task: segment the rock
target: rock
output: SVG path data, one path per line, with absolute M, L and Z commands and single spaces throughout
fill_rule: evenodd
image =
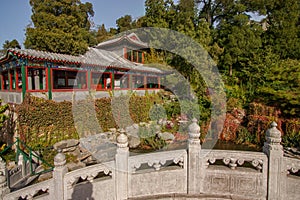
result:
M 137 125 L 136 123 L 132 125 L 135 129 L 138 129 L 139 128 L 138 123 Z
M 86 165 L 84 163 L 80 162 L 75 163 L 73 162 L 69 162 L 71 163 L 67 163 L 66 165 L 68 169 L 68 171 L 73 171 L 77 169 L 84 168 Z
M 115 128 L 110 128 L 109 131 L 113 133 L 116 133 L 117 131 L 117 129 Z
M 284 156 L 293 158 L 300 159 L 300 152 L 297 148 L 291 147 L 285 147 L 284 150 Z
M 105 162 L 113 160 L 116 154 L 117 146 L 115 144 L 109 143 L 102 143 L 104 144 L 100 144 L 94 149 L 89 150 L 91 151 L 94 158 L 99 162 Z
M 53 176 L 52 171 L 50 172 L 40 174 L 39 179 L 38 177 L 38 182 L 40 182 L 51 179 Z
M 79 161 L 83 161 L 89 158 L 90 156 L 91 158 L 91 153 L 90 152 L 86 152 L 84 153 L 83 153 L 77 157 L 78 162 Z
M 294 154 L 300 155 L 300 151 L 296 148 L 292 147 L 291 149 L 290 147 L 290 151 Z
M 130 126 L 129 126 L 125 128 L 125 132 L 127 133 L 128 137 L 134 137 L 139 138 L 139 133 L 138 135 L 139 129 L 139 127 L 137 126 L 132 126 L 134 125 Z
M 131 148 L 137 148 L 140 144 L 139 130 L 139 126 L 136 124 L 134 124 L 134 125 L 126 127 L 125 129 L 126 135 L 127 133 L 129 146 Z
M 162 139 L 166 141 L 174 141 L 175 137 L 172 133 L 166 132 L 162 132 L 164 133 L 159 133 L 158 136 Z
M 145 122 L 141 122 L 140 121 L 139 126 L 146 126 L 148 124 Z
M 158 120 L 158 124 L 164 126 L 167 124 L 167 119 L 163 118 Z
M 79 140 L 73 139 L 69 139 L 67 140 L 63 140 L 53 145 L 54 149 L 56 150 L 61 149 L 63 153 L 64 152 L 68 152 L 75 151 L 75 150 L 77 147 L 79 143 Z
M 74 155 L 72 156 L 79 157 L 81 154 L 80 149 L 78 147 L 73 151 L 69 152 L 69 154 Z
M 7 167 L 8 170 L 10 170 L 16 167 L 16 165 L 15 161 L 9 161 Z
M 128 145 L 129 143 L 129 148 L 137 148 L 140 144 L 141 142 L 139 137 L 137 137 L 129 136 Z

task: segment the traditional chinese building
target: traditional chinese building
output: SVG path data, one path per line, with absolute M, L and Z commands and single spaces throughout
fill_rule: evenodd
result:
M 160 80 L 164 73 L 162 70 L 144 65 L 144 50 L 148 48 L 148 45 L 140 40 L 136 34 L 132 33 L 127 35 L 101 43 L 94 47 L 90 48 L 84 55 L 76 56 L 46 52 L 29 49 L 11 49 L 7 50 L 6 54 L 0 58 L 0 98 L 6 103 L 21 103 L 27 93 L 40 97 L 57 101 L 70 100 L 75 97 L 81 98 L 93 91 L 95 98 L 99 98 L 109 96 L 109 91 L 113 91 L 118 94 L 122 91 L 131 90 L 143 94 L 146 90 L 155 91 L 160 90 Z

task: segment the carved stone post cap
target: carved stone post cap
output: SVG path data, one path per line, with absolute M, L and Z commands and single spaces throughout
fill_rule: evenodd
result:
M 117 145 L 119 148 L 123 148 L 128 146 L 128 137 L 124 134 L 125 133 L 120 131 L 121 133 L 117 138 Z
M 188 128 L 189 132 L 190 133 L 195 134 L 199 134 L 200 132 L 200 127 L 197 123 L 197 119 L 195 118 L 193 118 L 192 122 L 189 126 Z
M 281 138 L 281 133 L 277 128 L 277 123 L 273 121 L 271 124 L 271 128 L 268 129 L 266 133 L 266 137 L 275 138 L 279 138 L 277 139 Z
M 195 118 L 194 118 L 188 128 L 189 132 L 188 131 L 189 137 L 188 143 L 191 145 L 200 145 L 200 127 L 197 123 L 197 119 Z
M 66 156 L 60 151 L 62 150 L 58 150 L 58 154 L 54 157 L 54 165 L 57 166 L 63 166 L 66 162 Z
M 282 145 L 280 145 L 281 139 L 281 133 L 277 128 L 277 124 L 276 122 L 272 122 L 271 124 L 271 128 L 269 128 L 266 132 L 266 142 L 264 146 L 265 149 L 269 149 L 268 145 L 277 146 L 281 148 L 280 146 Z

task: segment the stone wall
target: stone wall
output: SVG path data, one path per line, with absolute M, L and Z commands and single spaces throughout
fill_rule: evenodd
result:
M 117 138 L 115 160 L 90 166 L 73 171 L 67 172 L 65 155 L 61 153 L 57 154 L 54 160 L 55 166 L 52 179 L 9 193 L 2 171 L 0 175 L 0 195 L 4 200 L 15 199 L 38 199 L 42 200 L 49 199 L 63 200 L 72 199 L 113 199 L 117 200 L 126 199 L 245 199 L 269 200 L 300 199 L 299 189 L 300 181 L 300 160 L 284 157 L 281 143 L 281 134 L 274 122 L 266 133 L 266 141 L 263 152 L 207 150 L 201 149 L 200 138 L 200 129 L 195 120 L 189 127 L 189 137 L 187 149 L 159 152 L 129 156 L 128 137 L 122 132 Z
M 96 91 L 92 92 L 86 91 L 65 91 L 63 92 L 52 92 L 52 99 L 57 102 L 66 101 L 79 100 L 86 99 L 90 94 L 91 93 L 93 94 L 95 99 L 103 98 L 105 97 L 109 97 L 111 92 L 107 91 Z M 3 103 L 12 103 L 19 104 L 23 103 L 22 92 L 0 92 L 0 99 L 2 99 Z M 142 96 L 146 94 L 144 93 L 147 91 L 149 94 L 158 92 L 161 89 L 147 89 L 147 90 L 113 90 L 114 96 L 118 96 L 122 94 L 126 94 L 130 91 L 134 92 L 138 95 Z M 48 92 L 30 92 L 31 95 L 41 98 L 48 99 Z
M 0 92 L 0 99 L 1 99 L 3 103 L 12 103 L 21 104 L 23 100 L 22 95 L 22 93 L 20 92 Z

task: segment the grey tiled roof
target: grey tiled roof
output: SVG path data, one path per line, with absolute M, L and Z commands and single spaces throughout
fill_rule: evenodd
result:
M 130 33 L 132 34 L 122 36 L 114 39 L 108 40 L 98 44 L 95 48 L 100 48 L 108 46 L 110 46 L 115 43 L 121 42 L 122 40 L 126 40 L 131 43 L 141 47 L 144 48 L 149 48 L 149 45 L 146 43 L 142 42 L 139 38 L 135 33 Z M 132 37 L 136 38 L 137 39 L 132 39 Z
M 131 70 L 149 71 L 157 73 L 162 73 L 164 72 L 156 68 L 148 67 L 145 65 L 137 63 L 131 62 L 119 55 L 113 52 L 100 49 L 93 48 L 89 48 L 89 51 L 82 57 L 84 58 L 83 62 L 88 65 L 107 66 L 123 68 Z
M 53 53 L 42 51 L 30 49 L 9 49 L 8 52 L 10 52 L 19 57 L 27 57 L 33 59 L 37 59 L 62 62 L 77 63 L 81 63 L 81 58 L 77 56 L 75 56 L 64 54 Z
M 93 48 L 89 48 L 89 49 L 84 55 L 76 56 L 69 55 L 65 54 L 52 53 L 48 52 L 35 50 L 31 49 L 9 49 L 6 54 L 0 58 L 0 62 L 9 56 L 8 54 L 11 53 L 18 57 L 22 58 L 22 57 L 34 60 L 43 60 L 53 62 L 58 62 L 73 63 L 84 66 L 92 66 L 96 67 L 99 66 L 106 67 L 110 67 L 114 68 L 115 67 L 130 70 L 146 71 L 156 73 L 164 73 L 163 71 L 156 68 L 146 66 L 142 64 L 131 62 L 121 56 L 120 56 L 113 52 L 100 49 Z

